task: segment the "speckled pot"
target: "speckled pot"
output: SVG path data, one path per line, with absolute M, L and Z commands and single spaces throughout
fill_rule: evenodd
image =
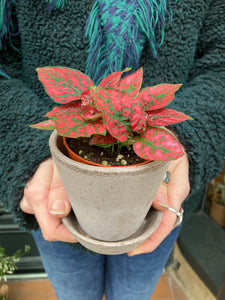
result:
M 133 235 L 141 226 L 152 204 L 153 199 L 161 183 L 168 166 L 168 162 L 154 162 L 136 167 L 137 166 L 112 168 L 107 168 L 87 165 L 71 160 L 66 154 L 62 139 L 56 132 L 53 132 L 50 138 L 50 149 L 55 163 L 65 187 L 74 212 L 78 222 L 83 231 L 95 239 L 103 241 L 121 241 Z

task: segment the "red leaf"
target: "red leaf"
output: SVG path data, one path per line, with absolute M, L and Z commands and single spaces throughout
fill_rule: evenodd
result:
M 111 96 L 112 91 L 117 91 L 115 90 L 108 89 L 104 88 L 100 88 L 95 86 L 92 86 L 90 90 L 91 96 L 91 97 L 93 100 L 93 102 L 98 111 L 99 111 L 107 115 L 113 114 L 113 112 L 110 104 Z
M 137 97 L 137 101 L 144 107 L 146 111 L 154 110 L 162 108 L 169 104 L 174 98 L 175 93 L 181 86 L 181 84 L 174 84 L 176 85 L 170 84 L 160 84 L 155 86 L 146 88 L 141 90 Z
M 127 127 L 131 127 L 129 128 L 135 131 L 139 131 L 145 127 L 146 121 L 146 115 L 141 106 L 140 106 L 135 98 L 130 97 L 130 95 L 126 95 L 123 91 L 112 89 L 108 89 L 96 87 L 92 87 L 91 90 L 93 97 L 94 102 L 99 110 L 102 112 L 103 119 L 107 120 L 106 124 L 109 122 L 108 119 L 110 119 L 114 122 L 110 124 L 118 128 L 113 129 L 107 128 L 111 133 L 111 134 L 117 138 L 120 133 L 122 127 L 127 137 Z
M 90 144 L 93 145 L 101 145 L 112 144 L 117 142 L 117 139 L 108 134 L 104 136 L 102 135 L 93 135 L 93 137 L 91 139 Z
M 124 90 L 128 96 L 129 95 L 131 97 L 136 96 L 138 93 L 140 89 L 142 84 L 143 70 L 141 67 L 140 69 L 133 73 L 129 75 L 128 75 L 121 80 L 119 85 L 119 89 Z
M 68 103 L 80 99 L 81 93 L 90 87 L 93 83 L 89 77 L 81 72 L 80 71 L 69 68 L 57 66 L 58 67 L 46 67 L 37 69 L 39 79 L 43 84 L 45 88 L 47 93 L 55 102 L 60 103 Z
M 101 111 L 104 115 L 111 116 L 115 113 L 118 112 L 122 115 L 128 119 L 130 116 L 130 114 L 134 112 L 134 108 L 139 105 L 138 104 L 135 98 L 131 98 L 130 96 L 125 94 L 124 91 L 120 91 L 120 90 L 95 87 L 93 87 L 95 86 L 91 87 L 91 95 L 93 99 L 94 103 L 99 111 Z M 118 113 L 117 116 L 118 118 Z
M 52 130 L 56 129 L 55 122 L 54 122 L 50 119 L 48 120 L 46 120 L 36 124 L 30 125 L 30 127 L 37 129 L 48 130 Z
M 144 159 L 149 160 L 160 160 L 164 161 L 176 159 L 184 155 L 183 151 L 179 143 L 173 135 L 169 133 L 166 129 L 154 127 L 152 128 L 148 128 L 145 132 L 141 137 L 137 138 L 133 145 L 134 150 L 136 154 Z
M 72 109 L 68 109 L 63 113 L 53 116 L 52 119 L 55 123 L 57 131 L 58 131 L 59 135 L 62 135 L 75 138 L 78 137 L 88 137 L 92 135 L 93 134 L 105 134 L 105 129 L 103 125 L 102 124 L 102 119 L 98 119 L 97 121 L 89 122 L 83 119 L 82 116 L 82 110 L 80 109 L 74 109 L 70 108 Z
M 121 142 L 125 142 L 128 138 L 129 137 L 129 133 L 125 125 L 126 124 L 124 124 L 120 122 L 119 123 L 117 119 L 111 119 L 107 118 L 105 121 L 104 125 L 106 129 L 107 129 L 109 133 L 119 141 Z
M 191 117 L 182 113 L 171 109 L 166 108 L 162 108 L 164 109 L 154 110 L 150 112 L 146 112 L 147 116 L 147 124 L 151 126 L 165 126 L 180 122 L 190 119 L 192 119 Z
M 129 136 L 126 124 L 125 119 L 121 112 L 122 106 L 121 98 L 117 96 L 123 92 L 114 89 L 110 89 L 95 87 L 91 87 L 91 94 L 93 98 L 94 103 L 99 111 L 101 111 L 103 115 L 104 125 L 105 127 L 111 135 L 123 143 Z
M 83 110 L 82 114 L 82 118 L 86 120 L 96 120 L 100 118 L 102 118 L 102 113 L 98 111 L 94 108 L 90 107 L 89 109 L 85 110 Z
M 90 90 L 88 90 L 90 89 L 86 90 L 83 92 L 82 92 L 81 96 L 81 100 L 82 104 L 80 104 L 84 107 L 90 105 L 92 105 L 92 101 L 93 102 L 91 98 Z
M 133 130 L 138 132 L 146 128 L 146 114 L 142 109 L 140 106 L 135 106 L 133 109 L 132 113 L 130 115 L 130 128 Z
M 118 88 L 121 76 L 121 73 L 123 72 L 115 72 L 111 74 L 102 79 L 103 80 L 99 83 L 98 87 L 103 87 L 110 88 L 108 87 L 114 88 Z
M 46 114 L 45 116 L 50 118 L 56 115 L 63 113 L 69 109 L 75 108 L 73 109 L 80 108 L 81 108 L 81 101 L 75 101 L 77 102 L 70 103 L 65 105 L 59 106 L 54 107 L 51 111 Z
M 132 103 L 132 99 L 123 92 L 125 91 L 120 91 L 120 90 L 95 87 L 91 87 L 91 92 L 93 99 L 94 103 L 99 111 L 100 111 L 105 115 L 109 116 L 114 114 L 115 112 L 119 112 L 122 114 L 121 110 L 126 107 L 127 108 L 131 108 L 133 104 Z
M 119 87 L 119 84 L 122 73 L 126 72 L 130 70 L 130 68 L 126 68 L 126 69 L 120 72 L 115 72 L 109 75 L 102 79 L 103 80 L 99 83 L 98 87 L 103 87 L 108 88 L 110 87 L 116 89 Z

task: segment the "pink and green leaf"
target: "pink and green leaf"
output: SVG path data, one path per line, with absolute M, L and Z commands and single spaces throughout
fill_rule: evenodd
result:
M 104 123 L 105 128 L 107 129 L 110 134 L 111 135 L 117 139 L 117 140 L 121 142 L 125 142 L 128 138 L 129 137 L 129 133 L 126 127 L 122 122 L 118 122 L 118 120 L 116 119 L 107 118 Z
M 114 72 L 111 74 L 102 79 L 103 80 L 99 83 L 98 87 L 100 87 L 111 88 L 118 89 L 122 73 L 126 72 L 130 70 L 130 68 L 127 68 L 122 71 L 120 72 Z
M 104 115 L 111 116 L 117 113 L 117 117 L 119 116 L 118 112 L 122 116 L 126 117 L 127 119 L 129 118 L 131 113 L 134 113 L 134 109 L 138 106 L 140 107 L 137 102 L 135 98 L 133 98 L 128 95 L 123 91 L 114 89 L 110 89 L 98 87 L 91 87 L 91 95 L 93 99 L 94 103 L 98 110 L 102 112 Z
M 180 84 L 161 84 L 154 86 L 145 88 L 141 90 L 137 97 L 137 100 L 140 104 L 145 110 L 145 111 L 149 111 L 159 109 L 164 107 L 168 105 L 174 99 L 175 93 L 182 85 Z
M 83 110 L 82 115 L 82 117 L 83 119 L 88 121 L 88 120 L 92 121 L 96 120 L 100 118 L 102 118 L 102 113 L 98 111 L 94 108 L 90 108 L 86 110 Z
M 135 106 L 132 110 L 130 114 L 130 128 L 134 131 L 139 132 L 145 129 L 146 127 L 146 113 L 142 110 L 140 106 Z
M 109 103 L 111 99 L 111 95 L 110 93 L 111 89 L 102 88 L 100 87 L 92 86 L 90 90 L 91 96 L 91 97 L 93 100 L 93 102 L 97 110 L 107 115 L 109 115 L 113 113 L 110 105 L 109 104 Z
M 112 89 L 108 89 L 96 87 L 92 87 L 91 90 L 93 97 L 94 102 L 103 115 L 103 119 L 108 121 L 105 123 L 105 127 L 109 123 L 108 119 L 112 120 L 111 126 L 116 127 L 113 129 L 106 127 L 111 134 L 120 140 L 118 137 L 122 131 L 123 138 L 128 137 L 127 129 L 128 125 L 133 131 L 139 131 L 145 127 L 146 121 L 146 115 L 135 99 L 126 94 L 124 91 Z
M 108 134 L 104 135 L 106 136 L 100 135 L 96 135 L 98 134 L 94 135 L 93 136 L 91 139 L 90 144 L 93 145 L 104 145 L 117 143 L 117 139 L 112 136 Z
M 80 109 L 81 107 L 81 101 L 75 101 L 77 102 L 70 103 L 65 105 L 59 106 L 54 107 L 51 111 L 46 114 L 45 116 L 51 118 L 56 115 L 61 114 L 67 111 L 67 110 L 69 111 L 71 109 Z
M 49 130 L 54 130 L 56 129 L 55 122 L 54 122 L 50 119 L 48 120 L 46 120 L 36 124 L 31 125 L 29 126 L 36 129 Z
M 58 131 L 59 135 L 62 135 L 75 138 L 80 137 L 88 137 L 94 134 L 105 134 L 106 130 L 102 124 L 102 119 L 99 119 L 90 123 L 82 118 L 82 110 L 76 109 L 70 109 L 70 111 L 68 111 L 68 110 L 61 114 L 55 115 L 52 119 L 55 123 L 57 131 Z
M 92 101 L 90 95 L 90 89 L 85 90 L 83 93 L 82 91 L 81 98 L 82 106 L 92 105 Z
M 96 145 L 107 145 L 117 143 L 122 144 L 133 143 L 134 150 L 138 156 L 150 160 L 171 160 L 179 158 L 184 154 L 181 146 L 175 137 L 168 130 L 158 126 L 164 126 L 191 119 L 191 117 L 171 109 L 164 108 L 174 99 L 175 92 L 180 88 L 181 84 L 160 84 L 152 87 L 148 87 L 140 91 L 142 83 L 143 69 L 141 68 L 135 72 L 121 79 L 122 73 L 131 70 L 128 68 L 120 72 L 115 72 L 105 77 L 100 83 L 98 87 L 95 87 L 91 79 L 80 71 L 64 67 L 46 67 L 37 69 L 38 75 L 45 88 L 48 95 L 54 99 L 54 101 L 63 105 L 56 107 L 45 115 L 51 119 L 30 126 L 36 128 L 50 130 L 56 129 L 60 135 L 76 138 L 81 137 L 91 137 L 91 144 Z M 133 135 L 132 131 L 138 133 L 140 136 Z
M 147 124 L 150 126 L 165 126 L 180 122 L 187 120 L 191 120 L 192 118 L 189 116 L 177 111 L 170 109 L 166 108 L 162 108 L 162 109 L 150 111 L 151 112 L 146 112 L 147 118 Z
M 153 127 L 147 129 L 143 135 L 136 139 L 133 145 L 134 150 L 136 154 L 144 159 L 149 160 L 160 160 L 164 161 L 173 160 L 183 156 L 184 154 L 181 146 L 175 137 L 165 129 L 161 128 Z
M 125 77 L 120 81 L 119 88 L 120 90 L 124 90 L 128 96 L 133 97 L 137 95 L 141 87 L 142 83 L 143 73 L 143 69 L 141 68 L 135 72 Z
M 109 116 L 115 114 L 113 113 L 118 112 L 122 113 L 123 108 L 132 108 L 133 104 L 132 101 L 133 99 L 125 94 L 125 93 L 126 92 L 115 89 L 110 89 L 98 87 L 91 87 L 91 92 L 93 99 L 94 103 L 99 111 L 100 111 L 105 115 Z M 135 104 L 137 103 L 134 98 Z
M 39 79 L 43 84 L 45 88 L 46 92 L 55 102 L 63 104 L 72 102 L 81 98 L 81 94 L 93 84 L 92 80 L 88 76 L 81 72 L 77 70 L 65 67 L 48 67 L 38 68 L 37 71 Z

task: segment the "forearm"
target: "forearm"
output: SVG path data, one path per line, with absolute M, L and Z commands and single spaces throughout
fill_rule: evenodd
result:
M 184 146 L 188 154 L 190 166 L 190 173 L 191 191 L 193 192 L 207 184 L 211 179 L 215 177 L 222 168 L 225 154 L 225 103 L 224 99 L 225 91 L 225 46 L 224 42 L 225 36 L 225 4 L 223 0 L 213 0 L 205 17 L 204 23 L 199 35 L 198 43 L 196 47 L 196 55 L 194 63 L 190 67 L 188 79 L 176 96 L 175 101 L 171 104 L 174 108 L 190 115 L 194 120 L 171 126 Z
M 193 117 L 192 121 L 185 122 L 171 126 L 178 138 L 184 146 L 188 154 L 190 165 L 190 180 L 192 192 L 207 184 L 221 169 L 223 164 L 225 152 L 225 137 L 224 133 L 225 127 L 225 114 L 224 116 L 225 106 L 224 97 L 225 91 L 223 87 L 223 83 L 225 79 L 225 75 L 212 72 L 207 72 L 196 77 L 185 87 L 178 94 L 172 106 L 181 111 L 188 114 Z

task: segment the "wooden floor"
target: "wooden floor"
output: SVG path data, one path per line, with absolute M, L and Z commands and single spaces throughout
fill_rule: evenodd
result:
M 54 290 L 50 283 L 48 279 L 40 279 L 38 280 L 28 280 L 12 281 L 8 282 L 9 288 L 9 299 L 12 300 L 57 300 L 57 297 L 55 295 Z M 185 293 L 181 287 L 181 286 L 173 276 L 166 272 L 161 277 L 158 283 L 154 295 L 149 299 L 154 300 L 189 300 Z

